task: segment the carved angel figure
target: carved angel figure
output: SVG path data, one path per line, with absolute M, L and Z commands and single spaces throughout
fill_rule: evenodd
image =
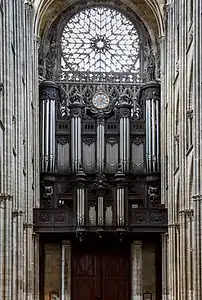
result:
M 159 191 L 159 187 L 158 186 L 156 187 L 150 186 L 149 185 L 148 190 L 149 199 L 151 203 L 155 203 L 155 205 L 158 201 L 160 197 Z
M 43 199 L 43 203 L 45 207 L 49 207 L 50 204 L 52 199 L 53 192 L 53 188 L 50 184 L 49 186 L 43 185 L 43 193 L 42 197 Z

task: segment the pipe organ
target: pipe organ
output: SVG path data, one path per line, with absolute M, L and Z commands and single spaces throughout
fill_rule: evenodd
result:
M 160 149 L 159 145 L 160 139 L 159 116 L 160 104 L 160 85 L 156 82 L 150 82 L 140 87 L 137 95 L 132 99 L 126 88 L 121 91 L 118 96 L 109 96 L 105 90 L 98 89 L 95 96 L 86 98 L 86 95 L 72 89 L 72 94 L 67 97 L 66 102 L 60 99 L 60 88 L 53 82 L 45 81 L 40 85 L 41 141 L 41 172 L 53 176 L 44 187 L 43 199 L 46 200 L 46 207 L 64 207 L 68 212 L 74 211 L 75 216 L 70 219 L 79 228 L 85 226 L 86 222 L 91 226 L 116 226 L 120 227 L 125 226 L 130 218 L 135 220 L 141 216 L 133 216 L 133 210 L 146 206 L 153 206 L 159 204 L 158 188 L 157 183 L 149 182 L 152 178 L 151 174 L 155 173 L 156 179 L 160 170 Z M 139 191 L 134 188 L 134 183 L 139 180 Z

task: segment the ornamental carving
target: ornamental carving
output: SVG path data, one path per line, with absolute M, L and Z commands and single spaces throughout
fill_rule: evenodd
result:
M 51 221 L 51 217 L 49 213 L 47 212 L 42 212 L 39 217 L 39 222 L 46 223 Z
M 112 146 L 113 146 L 118 143 L 118 139 L 115 137 L 111 137 L 107 139 L 107 143 L 111 145 Z
M 144 137 L 138 136 L 132 138 L 132 143 L 139 146 L 139 145 L 144 143 Z
M 148 189 L 148 195 L 150 203 L 154 205 L 159 204 L 160 204 L 160 188 L 159 186 L 153 187 L 155 186 L 149 186 Z
M 53 186 L 51 182 L 46 182 L 41 185 L 42 191 L 42 199 L 43 207 L 48 208 L 51 206 L 52 199 L 54 191 Z
M 159 212 L 152 212 L 150 216 L 150 222 L 153 223 L 163 223 L 165 220 L 164 214 L 163 214 Z
M 95 144 L 95 139 L 96 141 L 95 137 L 85 137 L 85 135 L 82 139 L 82 140 L 85 144 L 89 146 L 93 144 L 94 142 Z
M 137 212 L 133 211 L 132 214 L 132 222 L 135 223 L 146 223 L 147 221 L 146 217 L 146 213 L 144 212 Z
M 61 214 L 57 214 L 55 217 L 54 221 L 57 223 L 64 223 L 65 221 L 65 214 L 63 213 L 59 213 Z
M 45 101 L 49 100 L 56 101 L 58 98 L 58 90 L 54 87 L 41 87 L 40 90 L 40 94 L 39 96 L 41 101 Z
M 70 136 L 58 136 L 56 140 L 57 140 L 57 143 L 63 146 L 68 143 L 70 143 Z

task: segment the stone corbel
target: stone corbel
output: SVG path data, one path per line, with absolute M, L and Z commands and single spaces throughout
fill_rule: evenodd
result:
M 12 217 L 14 218 L 20 216 L 22 216 L 26 213 L 23 211 L 19 210 L 15 209 L 17 210 L 13 210 L 12 213 Z
M 25 9 L 28 11 L 32 10 L 33 6 L 33 4 L 31 0 L 24 0 Z
M 4 84 L 2 83 L 0 83 L 0 93 L 3 93 L 4 91 Z
M 1 194 L 0 192 L 0 203 L 6 200 L 12 200 L 13 198 L 13 196 L 11 195 L 5 194 Z
M 35 226 L 31 223 L 23 223 L 23 228 L 26 229 L 33 229 L 33 226 Z

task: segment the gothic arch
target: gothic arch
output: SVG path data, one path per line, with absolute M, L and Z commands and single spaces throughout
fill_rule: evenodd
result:
M 108 1 L 108 4 L 112 6 L 119 7 L 123 10 L 127 10 L 129 9 L 135 13 L 141 20 L 147 29 L 150 35 L 153 47 L 157 52 L 158 38 L 159 37 L 164 35 L 164 29 L 163 12 L 164 8 L 159 6 L 158 0 L 147 0 L 136 3 L 134 2 L 136 1 L 119 0 L 114 1 Z M 81 3 L 87 5 L 98 4 L 103 1 L 92 1 L 84 0 L 86 1 L 75 0 L 71 1 L 69 0 L 61 1 L 51 0 L 47 1 L 43 0 L 39 0 L 35 2 L 36 15 L 35 16 L 35 34 L 41 38 L 48 27 L 49 28 L 58 16 L 73 5 L 77 5 L 79 10 Z M 104 3 L 106 6 L 106 1 Z

